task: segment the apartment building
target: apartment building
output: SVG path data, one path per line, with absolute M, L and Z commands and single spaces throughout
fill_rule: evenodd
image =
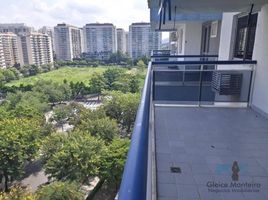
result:
M 0 33 L 6 33 L 10 32 L 14 33 L 18 35 L 23 35 L 31 33 L 31 32 L 35 30 L 34 29 L 33 27 L 26 26 L 26 24 L 22 23 L 1 23 L 0 26 Z
M 72 60 L 75 58 L 80 58 L 83 49 L 82 48 L 82 39 L 83 41 L 82 34 L 82 30 L 77 27 L 71 25 L 65 24 L 58 24 L 54 29 L 54 43 L 55 47 L 56 59 L 59 60 L 65 61 Z
M 126 32 L 126 52 L 129 56 L 129 32 Z
M 4 52 L 2 42 L 0 39 L 0 70 L 2 68 L 6 68 L 6 66 L 4 56 Z
M 39 33 L 46 34 L 51 38 L 51 41 L 53 52 L 55 52 L 54 37 L 54 28 L 52 27 L 44 26 L 38 30 Z
M 22 51 L 24 63 L 29 65 L 33 64 L 39 66 L 46 64 L 54 63 L 53 62 L 53 53 L 51 39 L 48 35 L 40 33 L 34 32 L 31 33 L 24 36 L 21 36 L 21 41 Z
M 126 53 L 127 51 L 127 35 L 124 29 L 120 28 L 118 28 L 117 30 L 116 28 L 117 36 L 117 50 L 123 53 Z
M 156 49 L 160 49 L 161 43 L 161 34 L 160 32 L 156 32 L 151 30 L 150 23 L 132 23 L 129 27 L 129 53 L 132 59 L 136 59 L 141 57 L 144 56 L 150 56 L 152 50 Z
M 104 60 L 109 58 L 110 54 L 116 52 L 117 50 L 117 43 L 116 28 L 113 24 L 109 23 L 89 23 L 91 24 L 86 24 L 83 28 L 84 33 L 85 49 L 85 53 L 87 53 L 89 58 L 90 57 Z
M 2 49 L 5 65 L 7 67 L 11 67 L 15 65 L 23 65 L 22 50 L 21 46 L 20 37 L 13 33 L 9 32 L 7 33 L 0 33 L 0 38 Z
M 151 57 L 133 133 L 129 151 L 118 196 L 119 200 L 194 199 L 232 200 L 237 199 L 268 199 L 267 189 L 268 179 L 267 145 L 268 141 L 268 92 L 267 87 L 268 69 L 267 65 L 268 61 L 268 0 L 239 0 L 235 1 L 207 0 L 148 0 L 151 19 L 151 28 L 155 30 L 177 32 L 172 40 L 177 43 L 176 55 L 171 55 L 169 51 L 156 51 Z

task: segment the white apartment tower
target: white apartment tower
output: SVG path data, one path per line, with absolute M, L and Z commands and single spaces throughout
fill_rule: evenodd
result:
M 90 24 L 86 24 L 83 29 L 84 33 L 85 47 L 85 52 L 90 54 L 93 55 L 100 55 L 107 58 L 112 53 L 116 52 L 117 50 L 117 43 L 116 28 L 113 24 L 109 23 L 102 23 L 104 24 L 96 23 L 92 23 Z
M 126 53 L 127 51 L 127 39 L 125 30 L 121 28 L 117 28 L 119 29 L 116 29 L 117 33 L 117 50 L 123 53 Z
M 150 23 L 145 23 L 141 22 L 143 23 L 133 23 L 133 24 L 129 26 L 129 52 L 132 59 L 136 59 L 141 57 L 144 56 L 150 56 L 152 50 L 160 49 L 161 43 L 161 34 L 160 32 L 156 32 L 151 30 Z
M 66 61 L 70 61 L 74 59 L 75 58 L 80 58 L 82 51 L 82 30 L 77 27 L 71 25 L 65 24 L 58 24 L 54 29 L 54 42 L 55 46 L 56 58 L 58 60 Z
M 53 27 L 43 26 L 44 27 L 40 28 L 38 32 L 41 33 L 46 34 L 51 38 L 51 42 L 53 51 L 55 51 L 54 42 L 54 31 Z
M 130 53 L 129 52 L 129 32 L 126 32 L 126 52 L 129 56 Z
M 48 35 L 40 33 L 33 33 L 22 36 L 21 37 L 21 41 L 23 56 L 24 64 L 30 64 L 28 65 L 34 64 L 39 66 L 41 65 L 53 63 L 53 52 L 52 48 L 51 39 Z
M 22 65 L 24 64 L 23 61 L 21 44 L 19 36 L 16 35 L 16 34 L 9 32 L 7 33 L 0 33 L 0 38 L 2 49 L 5 65 L 7 67 L 11 67 L 15 65 L 16 64 Z
M 2 68 L 6 68 L 5 59 L 4 58 L 4 54 L 2 42 L 0 39 L 0 70 Z

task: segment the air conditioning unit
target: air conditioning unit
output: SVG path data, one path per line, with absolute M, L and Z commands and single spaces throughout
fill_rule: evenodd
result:
M 237 73 L 219 72 L 213 72 L 212 83 L 212 90 L 219 94 L 220 95 L 240 95 L 241 91 L 243 74 L 241 73 Z

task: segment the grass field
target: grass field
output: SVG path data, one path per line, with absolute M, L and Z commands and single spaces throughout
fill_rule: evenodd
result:
M 55 70 L 45 73 L 39 74 L 35 76 L 28 77 L 19 79 L 6 84 L 8 86 L 19 86 L 20 84 L 27 85 L 31 85 L 38 81 L 39 80 L 49 80 L 55 82 L 62 83 L 65 79 L 69 82 L 73 81 L 74 83 L 83 81 L 86 84 L 88 84 L 91 77 L 93 73 L 103 73 L 107 67 L 95 67 L 97 68 L 89 67 L 82 67 L 78 68 L 74 67 L 64 67 L 57 70 Z

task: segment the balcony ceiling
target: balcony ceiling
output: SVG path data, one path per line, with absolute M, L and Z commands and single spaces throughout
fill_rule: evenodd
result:
M 254 11 L 260 10 L 261 6 L 268 3 L 268 0 L 171 0 L 171 13 L 172 21 L 166 20 L 166 24 L 161 28 L 166 29 L 170 29 L 172 24 L 174 25 L 174 20 L 182 22 L 189 21 L 201 21 L 216 20 L 220 20 L 223 12 L 249 12 L 253 3 L 254 5 Z M 159 21 L 160 17 L 159 14 L 159 10 L 161 6 L 161 2 L 163 2 L 166 0 L 148 0 L 149 7 L 151 11 L 151 23 L 153 28 L 156 29 L 159 25 Z M 168 8 L 166 10 L 168 13 Z

